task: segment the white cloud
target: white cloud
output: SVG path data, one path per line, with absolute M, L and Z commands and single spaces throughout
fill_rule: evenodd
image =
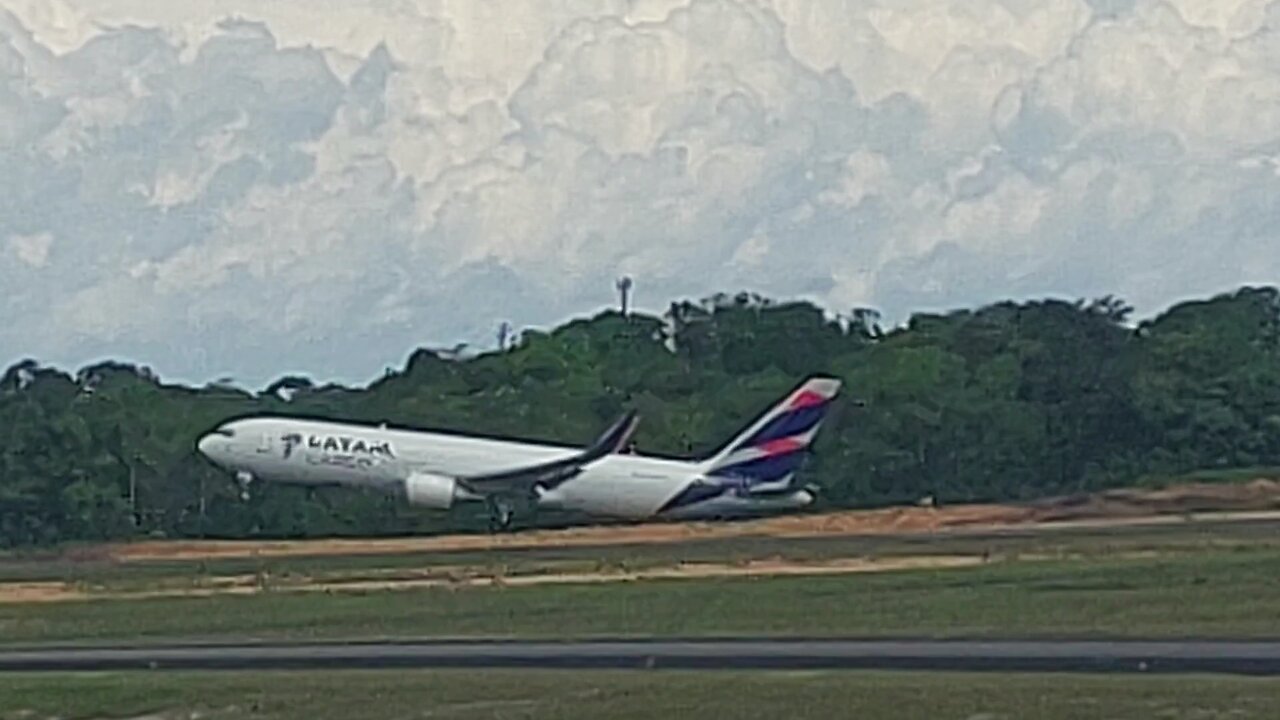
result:
M 632 273 L 642 305 L 739 289 L 814 299 L 832 306 L 877 305 L 895 320 L 911 310 L 980 303 L 1015 295 L 1120 293 L 1148 312 L 1180 297 L 1274 276 L 1280 265 L 1272 240 L 1280 226 L 1280 2 L 1168 0 L 521 0 L 497 4 L 460 0 L 209 0 L 10 0 L 0 12 L 0 238 L 8 238 L 0 278 L 7 289 L 0 343 L 67 366 L 112 353 L 142 358 L 170 376 L 200 380 L 229 372 L 258 383 L 289 367 L 360 381 L 420 344 L 489 343 L 499 320 L 545 325 L 612 301 L 612 278 Z
M 48 233 L 42 233 L 28 236 L 16 235 L 9 237 L 9 245 L 15 257 L 22 262 L 34 268 L 42 268 L 47 264 L 50 250 L 53 243 L 53 237 Z

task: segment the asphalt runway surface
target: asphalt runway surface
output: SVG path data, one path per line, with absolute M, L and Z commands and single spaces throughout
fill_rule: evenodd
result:
M 185 644 L 114 646 L 9 647 L 0 651 L 0 672 L 140 670 L 271 670 L 407 668 L 458 668 L 778 670 L 841 669 L 1074 672 L 1213 673 L 1280 675 L 1280 641 L 1183 641 L 1033 640 L 1006 641 L 953 640 L 716 639 L 712 640 L 607 640 L 576 642 L 475 640 Z

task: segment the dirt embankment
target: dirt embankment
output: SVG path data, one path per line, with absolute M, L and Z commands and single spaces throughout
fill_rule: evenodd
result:
M 659 523 L 629 526 L 603 526 L 491 536 L 481 535 L 357 540 L 272 541 L 163 541 L 108 545 L 73 552 L 75 559 L 105 559 L 120 562 L 357 554 L 387 554 L 417 552 L 672 543 L 745 536 L 796 537 L 905 534 L 1026 527 L 1054 524 L 1116 525 L 1165 519 L 1174 520 L 1189 513 L 1280 511 L 1280 482 L 1263 478 L 1246 484 L 1191 484 L 1157 490 L 1118 490 L 1095 494 L 1055 498 L 1018 505 L 979 504 L 944 507 L 902 507 L 812 515 L 787 515 L 739 523 Z
M 429 588 L 518 587 L 541 585 L 592 584 L 662 580 L 829 575 L 969 567 L 983 564 L 988 559 L 980 555 L 962 555 L 930 556 L 922 555 L 896 558 L 846 558 L 817 561 L 789 561 L 777 558 L 734 563 L 684 563 L 642 570 L 574 571 L 564 570 L 508 575 L 481 568 L 443 567 L 386 573 L 387 577 L 336 578 L 320 579 L 306 577 L 273 579 L 269 584 L 256 575 L 231 575 L 205 579 L 197 586 L 123 590 L 87 587 L 60 581 L 0 583 L 0 604 L 61 602 L 91 599 L 131 600 L 156 598 L 205 597 L 220 595 L 252 595 L 270 591 L 283 592 L 362 592 Z

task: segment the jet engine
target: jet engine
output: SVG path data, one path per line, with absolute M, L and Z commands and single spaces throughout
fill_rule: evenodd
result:
M 435 509 L 444 510 L 451 508 L 455 501 L 469 499 L 470 494 L 459 488 L 455 479 L 445 476 L 426 473 L 413 473 L 405 480 L 403 488 L 405 497 L 410 504 L 424 506 Z
M 559 509 L 563 506 L 564 499 L 563 495 L 559 488 L 549 489 L 542 483 L 538 483 L 533 486 L 533 493 L 537 506 L 546 509 Z

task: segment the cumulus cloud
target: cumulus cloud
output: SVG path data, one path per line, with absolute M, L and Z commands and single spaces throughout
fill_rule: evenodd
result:
M 658 310 L 669 299 L 743 289 L 814 300 L 834 309 L 872 304 L 896 320 L 911 311 L 982 303 L 1010 296 L 1121 294 L 1149 313 L 1182 296 L 1273 278 L 1280 267 L 1273 239 L 1280 224 L 1280 3 L 1255 0 L 955 0 L 530 0 L 492 4 L 461 0 L 381 0 L 359 4 L 305 0 L 9 0 L 0 13 L 0 274 L 7 289 L 0 343 L 69 367 L 107 354 L 143 359 L 170 377 L 199 380 L 230 373 L 256 385 L 289 370 L 361 382 L 419 345 L 490 344 L 499 321 L 545 325 L 611 301 L 614 276 L 635 275 L 640 305 Z

